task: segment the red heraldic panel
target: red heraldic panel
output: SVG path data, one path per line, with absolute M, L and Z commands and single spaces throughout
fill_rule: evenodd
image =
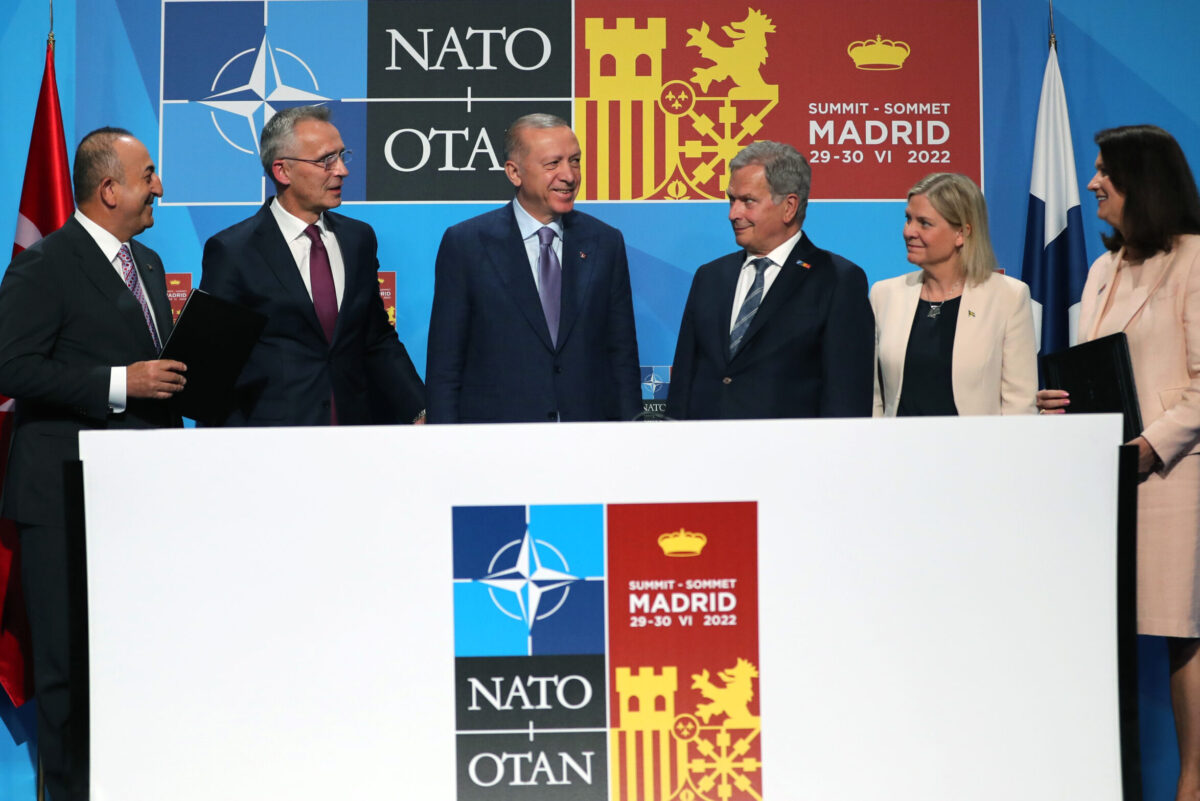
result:
M 708 801 L 762 798 L 758 666 L 757 505 L 753 502 L 615 505 L 608 506 L 610 745 L 611 798 L 623 801 Z
M 825 0 L 801 3 L 767 0 L 750 6 L 712 0 L 577 0 L 575 7 L 575 129 L 583 147 L 584 168 L 580 200 L 700 200 L 725 197 L 730 159 L 751 142 L 766 139 L 791 143 L 813 163 L 812 199 L 900 199 L 921 176 L 934 171 L 958 171 L 981 180 L 979 3 L 960 0 L 923 0 L 919 3 L 883 3 L 878 0 Z

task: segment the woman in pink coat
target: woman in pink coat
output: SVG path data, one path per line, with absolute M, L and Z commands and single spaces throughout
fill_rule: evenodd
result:
M 1103 241 L 1109 250 L 1092 265 L 1082 296 L 1079 325 L 1080 343 L 1122 331 L 1127 335 L 1144 429 L 1133 441 L 1139 452 L 1139 470 L 1144 476 L 1138 495 L 1137 610 L 1139 633 L 1167 637 L 1171 674 L 1170 683 L 1181 764 L 1176 801 L 1200 799 L 1200 535 L 1200 197 L 1184 154 L 1174 138 L 1161 128 L 1142 125 L 1109 129 L 1097 133 L 1096 173 L 1087 186 L 1098 199 L 1098 216 L 1114 229 Z M 1071 402 L 1065 390 L 1041 390 L 1037 404 L 1044 413 L 1061 412 Z

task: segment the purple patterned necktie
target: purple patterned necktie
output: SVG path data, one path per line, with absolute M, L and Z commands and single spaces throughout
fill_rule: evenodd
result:
M 118 254 L 121 263 L 125 283 L 140 305 L 156 351 L 161 351 L 161 342 L 139 279 L 138 273 L 133 261 L 128 245 L 122 244 Z
M 539 282 L 539 295 L 549 330 L 552 343 L 556 346 L 559 324 L 561 296 L 561 266 L 552 246 L 556 231 L 547 225 L 538 230 L 540 245 L 538 264 Z
M 332 343 L 338 312 L 336 293 L 328 253 L 322 241 L 319 229 L 315 224 L 308 226 L 304 232 L 311 241 L 310 258 L 309 262 L 312 297 L 316 313 L 328 342 Z M 330 425 L 337 425 L 337 417 L 335 399 L 331 392 L 330 403 Z

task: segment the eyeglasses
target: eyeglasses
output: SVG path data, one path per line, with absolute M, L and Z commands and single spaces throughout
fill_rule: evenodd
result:
M 345 165 L 351 162 L 352 155 L 352 151 L 348 149 L 344 149 L 340 151 L 332 153 L 320 159 L 307 159 L 296 157 L 280 156 L 279 160 L 292 160 L 304 162 L 319 166 L 328 171 L 332 171 L 336 166 L 339 160 Z

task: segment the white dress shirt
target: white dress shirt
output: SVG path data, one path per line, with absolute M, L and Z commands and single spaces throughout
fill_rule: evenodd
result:
M 773 263 L 764 270 L 764 286 L 761 300 L 765 300 L 766 295 L 780 272 L 784 263 L 802 236 L 802 230 L 798 232 L 782 244 L 765 255 Z M 758 257 L 747 253 L 736 286 L 730 324 L 731 333 L 736 324 L 742 305 L 752 286 L 756 272 L 751 262 Z
M 556 233 L 551 246 L 561 266 L 562 262 L 562 226 L 560 218 L 547 223 L 542 223 L 532 216 L 523 208 L 518 199 L 514 198 L 513 207 L 516 220 L 530 263 L 535 286 L 540 290 L 540 282 L 538 265 L 540 254 L 540 240 L 537 234 L 540 229 L 547 226 L 553 229 Z
M 310 266 L 310 258 L 312 242 L 304 232 L 309 224 L 291 214 L 282 207 L 277 198 L 272 200 L 270 208 L 294 259 L 310 298 L 312 294 Z M 335 291 L 337 304 L 339 309 L 342 301 L 345 279 L 344 263 L 336 237 L 329 229 L 323 213 L 315 223 L 319 231 L 329 259 Z
M 118 256 L 122 245 L 129 245 L 119 241 L 114 235 L 93 221 L 77 209 L 74 213 L 75 218 L 95 242 L 113 267 L 123 283 L 125 283 L 124 269 Z M 121 413 L 125 411 L 127 403 L 126 366 L 111 366 L 108 398 L 108 405 L 113 413 Z M 147 299 L 147 307 L 157 329 L 156 315 L 143 286 L 143 294 Z M 131 247 L 129 256 L 136 266 Z

